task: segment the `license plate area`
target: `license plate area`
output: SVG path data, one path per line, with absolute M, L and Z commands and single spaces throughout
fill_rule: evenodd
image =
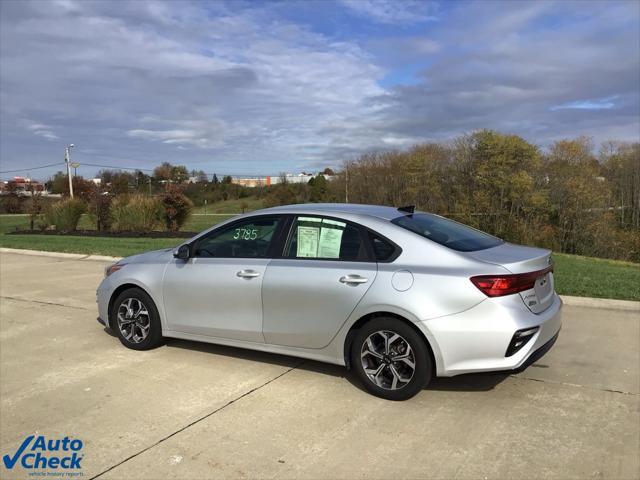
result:
M 520 294 L 526 306 L 534 313 L 540 313 L 548 308 L 553 303 L 554 285 L 553 273 L 550 271 L 536 278 L 533 288 L 522 292 Z

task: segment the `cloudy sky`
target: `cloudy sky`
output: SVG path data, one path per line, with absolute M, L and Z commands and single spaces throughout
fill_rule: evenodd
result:
M 221 174 L 268 174 L 323 168 L 371 149 L 403 148 L 422 141 L 446 139 L 484 127 L 516 134 L 543 145 L 567 136 L 588 135 L 598 142 L 609 139 L 640 140 L 640 1 L 537 2 L 345 0 L 192 2 L 59 0 L 55 1 L 0 1 L 0 172 L 63 161 L 64 145 L 74 142 L 73 161 L 149 169 L 163 160 Z M 49 176 L 57 167 L 30 172 L 35 177 Z M 98 169 L 85 166 L 79 172 L 89 176 Z

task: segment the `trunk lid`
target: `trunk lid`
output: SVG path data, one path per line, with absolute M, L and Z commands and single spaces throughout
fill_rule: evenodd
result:
M 506 243 L 484 250 L 469 252 L 465 253 L 475 259 L 483 262 L 498 265 L 503 267 L 513 274 L 527 273 L 546 270 L 552 265 L 551 254 L 549 250 Z M 547 309 L 553 302 L 554 294 L 554 280 L 552 271 L 544 272 L 535 280 L 534 287 L 519 294 L 526 306 L 534 313 L 540 313 Z

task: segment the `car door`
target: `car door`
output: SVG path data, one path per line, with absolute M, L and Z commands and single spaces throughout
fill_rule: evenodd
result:
M 267 267 L 263 283 L 263 332 L 266 343 L 280 345 L 310 348 L 322 348 L 329 344 L 374 281 L 377 273 L 377 264 L 371 260 L 366 237 L 361 227 L 339 219 L 316 216 L 297 216 L 293 222 L 283 256 L 272 260 Z
M 243 219 L 215 230 L 195 241 L 191 246 L 191 257 L 186 261 L 174 258 L 166 268 L 163 287 L 165 310 L 169 329 L 178 332 L 263 343 L 261 290 L 265 271 L 283 221 L 282 216 L 256 216 Z

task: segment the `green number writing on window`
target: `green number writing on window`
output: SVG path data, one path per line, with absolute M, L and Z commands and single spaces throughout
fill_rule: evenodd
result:
M 234 240 L 256 240 L 258 235 L 258 229 L 241 228 L 237 228 L 233 237 Z

